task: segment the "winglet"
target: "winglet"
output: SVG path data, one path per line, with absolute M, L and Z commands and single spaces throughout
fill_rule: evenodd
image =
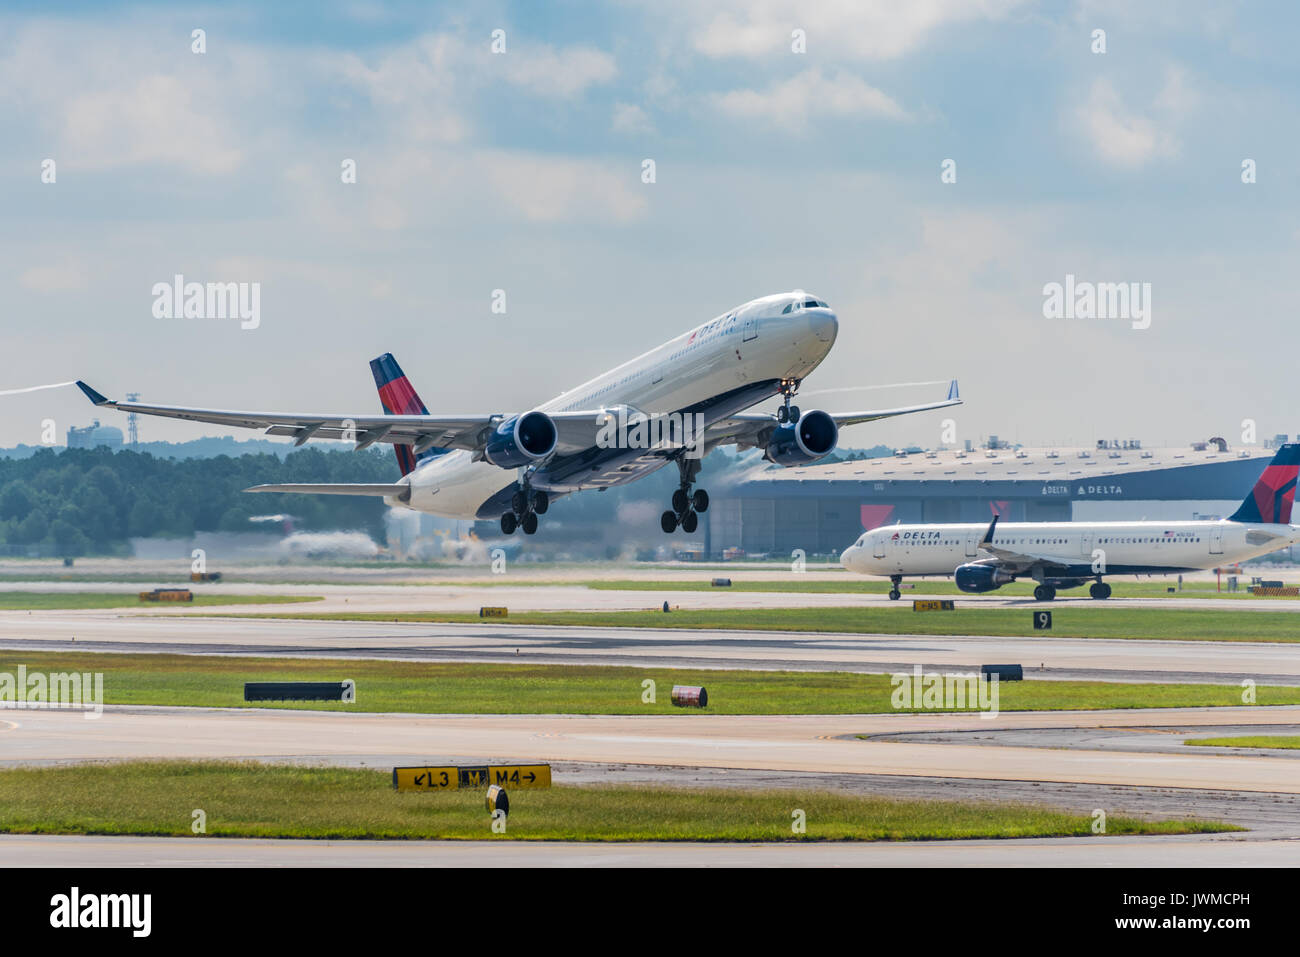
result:
M 77 380 L 75 384 L 87 397 L 95 406 L 100 406 L 113 405 L 112 401 L 96 391 L 81 380 Z
M 990 544 L 993 539 L 994 532 L 1000 516 L 995 514 L 981 544 L 986 545 Z
M 954 378 L 955 379 L 951 380 L 949 391 L 947 396 L 947 400 L 959 400 L 959 395 L 958 380 Z

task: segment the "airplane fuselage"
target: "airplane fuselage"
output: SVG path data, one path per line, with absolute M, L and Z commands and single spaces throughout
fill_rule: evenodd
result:
M 1204 570 L 1253 558 L 1300 541 L 1300 526 L 1225 521 L 1066 523 L 998 523 L 991 544 L 1000 549 L 1052 559 L 1046 570 L 1028 571 L 1021 577 L 1090 579 L 1099 575 L 1132 574 L 1165 574 Z M 989 559 L 979 546 L 988 530 L 988 524 L 901 525 L 884 526 L 865 533 L 840 556 L 843 566 L 855 572 L 884 576 L 952 576 L 957 566 Z
M 788 312 L 791 294 L 756 299 L 709 321 L 535 408 L 550 414 L 626 406 L 647 414 L 698 413 L 706 424 L 731 416 L 779 393 L 781 380 L 801 380 L 826 357 L 835 340 L 839 323 L 830 307 L 801 307 Z M 423 461 L 407 477 L 412 493 L 402 505 L 441 516 L 466 519 L 495 518 L 507 510 L 519 476 L 458 449 Z M 559 456 L 531 474 L 531 487 L 556 495 L 626 483 L 664 466 L 671 460 L 651 449 L 610 448 L 588 450 L 579 455 Z

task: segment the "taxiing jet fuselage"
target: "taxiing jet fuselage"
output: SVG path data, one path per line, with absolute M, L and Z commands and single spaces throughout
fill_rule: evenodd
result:
M 1035 598 L 1050 601 L 1058 588 L 1072 588 L 1092 580 L 1091 597 L 1108 598 L 1111 587 L 1102 580 L 1106 575 L 1167 574 L 1203 570 L 1247 560 L 1300 542 L 1300 526 L 1289 524 L 1300 462 L 1300 443 L 1282 446 L 1244 502 L 1231 517 L 1223 521 L 1030 523 L 952 524 L 885 526 L 866 532 L 840 556 L 843 567 L 857 572 L 890 577 L 894 584 L 889 597 L 899 598 L 898 585 L 904 576 L 952 576 L 960 590 L 970 593 L 989 592 L 1024 576 L 1037 582 Z

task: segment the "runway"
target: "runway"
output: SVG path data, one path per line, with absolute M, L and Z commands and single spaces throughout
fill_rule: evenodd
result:
M 517 612 L 576 611 L 632 611 L 660 609 L 665 601 L 682 609 L 742 609 L 860 607 L 904 609 L 915 599 L 955 599 L 961 607 L 1034 609 L 1072 607 L 1115 609 L 1152 608 L 1284 612 L 1300 612 L 1300 601 L 1245 597 L 1115 597 L 1103 602 L 1090 599 L 1085 589 L 1063 592 L 1051 603 L 1036 602 L 1031 596 L 993 593 L 972 595 L 927 590 L 928 581 L 916 582 L 898 603 L 879 592 L 748 591 L 736 588 L 674 589 L 675 580 L 709 583 L 711 574 L 702 570 L 683 580 L 681 574 L 655 582 L 657 588 L 591 588 L 582 580 L 546 580 L 533 575 L 488 576 L 462 582 L 342 584 L 338 583 L 226 582 L 191 585 L 184 576 L 133 583 L 112 582 L 0 581 L 0 591 L 135 593 L 158 587 L 187 587 L 202 595 L 314 596 L 322 600 L 301 604 L 240 605 L 229 610 L 240 611 L 327 613 L 331 612 L 474 613 L 484 604 L 503 605 Z M 151 604 L 119 611 L 122 615 L 203 615 L 206 608 Z M 808 574 L 808 579 L 853 584 L 847 573 Z M 747 576 L 733 581 L 768 581 Z M 628 578 L 645 580 L 645 572 Z M 587 580 L 597 580 L 595 573 L 587 573 Z
M 763 716 L 677 715 L 637 716 L 360 714 L 263 709 L 203 709 L 109 706 L 98 720 L 72 711 L 6 711 L 0 730 L 0 759 L 8 764 L 142 758 L 344 760 L 370 755 L 370 767 L 394 763 L 575 762 L 1054 782 L 1300 794 L 1300 763 L 1268 756 L 1223 756 L 1188 747 L 1186 754 L 1132 753 L 1076 748 L 971 746 L 978 741 L 922 743 L 880 739 L 881 735 L 923 731 L 988 733 L 1024 728 L 1216 727 L 1225 723 L 1223 709 L 1160 709 L 1087 712 L 1012 712 L 986 718 L 976 714 L 908 714 Z M 1243 726 L 1300 723 L 1300 706 L 1232 709 L 1230 722 Z
M 631 843 L 627 844 L 493 841 L 316 841 L 208 838 L 154 838 L 0 835 L 0 857 L 10 867 L 443 867 L 470 868 L 557 867 L 974 867 L 1149 867 L 1156 856 L 1163 868 L 1295 866 L 1296 842 L 1289 840 L 1250 841 L 1231 836 L 1147 839 L 1112 838 L 976 841 L 784 844 Z
M 187 654 L 265 655 L 655 667 L 842 671 L 873 673 L 909 672 L 916 663 L 930 670 L 970 671 L 985 663 L 1022 663 L 1028 676 L 1039 679 L 1205 682 L 1236 685 L 1247 678 L 1263 684 L 1300 685 L 1300 646 L 1280 643 L 1021 637 L 870 635 L 806 632 L 728 631 L 703 632 L 679 629 L 535 626 L 489 621 L 465 624 L 354 622 L 119 615 L 109 612 L 0 612 L 0 648 L 55 651 L 156 652 Z

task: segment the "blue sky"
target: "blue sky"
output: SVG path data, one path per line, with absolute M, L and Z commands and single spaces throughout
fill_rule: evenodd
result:
M 152 401 L 225 407 L 352 412 L 377 408 L 366 360 L 393 350 L 431 407 L 443 412 L 522 410 L 747 299 L 800 286 L 828 299 L 841 314 L 840 342 L 804 391 L 959 377 L 967 404 L 956 415 L 960 439 L 995 433 L 1029 443 L 1085 443 L 1114 435 L 1177 444 L 1219 433 L 1237 443 L 1242 419 L 1255 418 L 1261 436 L 1300 430 L 1290 409 L 1295 332 L 1297 73 L 1292 42 L 1300 15 L 1292 5 L 1223 3 L 834 2 L 615 3 L 113 4 L 5 4 L 0 10 L 0 271 L 9 315 L 0 330 L 0 390 L 82 377 L 112 395 L 135 389 Z M 155 319 L 150 287 L 179 273 L 195 281 L 260 281 L 263 321 L 254 331 L 228 321 Z M 1043 318 L 1043 286 L 1070 274 L 1092 281 L 1152 283 L 1153 324 Z M 42 421 L 82 425 L 94 414 L 74 391 L 1 397 L 0 443 L 39 442 Z M 938 442 L 939 416 L 855 428 L 846 444 Z M 835 410 L 922 400 L 932 389 L 826 395 Z M 203 427 L 149 420 L 144 438 L 191 438 Z M 358 183 L 340 183 L 342 159 L 357 160 Z M 490 313 L 491 291 L 506 290 L 508 313 Z M 190 52 L 192 29 L 206 30 L 207 53 Z M 940 163 L 956 160 L 957 183 L 940 183 Z M 506 30 L 506 54 L 490 53 L 492 30 Z M 1256 160 L 1258 182 L 1241 183 L 1241 162 Z M 43 159 L 57 161 L 57 182 L 41 183 Z M 656 161 L 657 182 L 641 183 L 643 159 Z M 1106 30 L 1106 53 L 1091 52 L 1093 30 Z M 791 52 L 793 29 L 805 31 L 807 53 Z

